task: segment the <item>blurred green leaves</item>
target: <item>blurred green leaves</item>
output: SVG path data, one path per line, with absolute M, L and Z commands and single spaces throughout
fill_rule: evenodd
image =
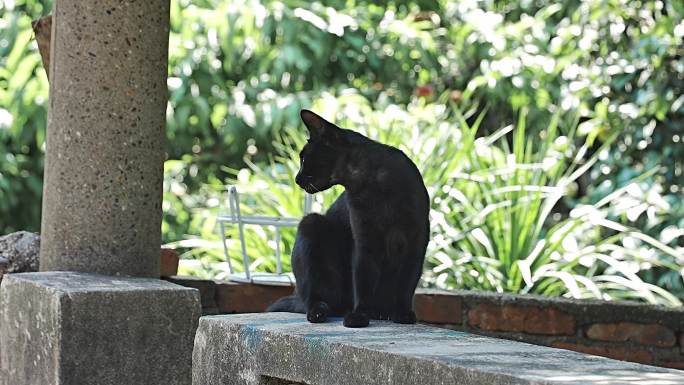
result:
M 43 8 L 39 3 L 30 1 L 17 1 L 0 5 L 0 232 L 4 233 L 19 230 L 37 231 L 39 227 L 42 186 L 42 174 L 47 102 L 47 82 L 37 48 L 33 40 L 33 33 L 31 27 L 31 15 L 39 15 Z M 8 8 L 13 3 L 14 9 Z

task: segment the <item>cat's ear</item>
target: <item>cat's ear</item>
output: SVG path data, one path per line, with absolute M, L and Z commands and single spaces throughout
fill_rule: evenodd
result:
M 326 120 L 313 112 L 305 109 L 300 111 L 300 116 L 310 134 L 310 138 L 322 138 L 325 134 L 331 124 L 331 123 Z
M 333 143 L 337 143 L 341 142 L 344 136 L 343 130 L 311 111 L 305 109 L 300 111 L 301 118 L 308 130 L 312 139 L 321 139 Z

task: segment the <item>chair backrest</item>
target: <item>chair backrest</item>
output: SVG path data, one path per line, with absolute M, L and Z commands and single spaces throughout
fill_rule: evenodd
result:
M 297 227 L 300 218 L 273 217 L 261 216 L 243 216 L 240 209 L 240 199 L 236 186 L 228 186 L 228 205 L 230 211 L 228 215 L 219 214 L 217 220 L 219 222 L 224 253 L 229 271 L 229 279 L 238 282 L 244 282 L 271 285 L 284 285 L 289 286 L 294 285 L 294 277 L 291 272 L 284 273 L 282 266 L 282 257 L 280 248 L 282 227 Z M 247 247 L 244 232 L 244 225 L 274 226 L 275 230 L 275 245 L 276 273 L 256 273 L 250 271 L 250 259 L 247 252 Z M 235 272 L 232 265 L 227 243 L 225 224 L 237 225 L 244 269 L 243 273 Z M 303 205 L 304 216 L 312 211 L 313 196 L 306 193 Z

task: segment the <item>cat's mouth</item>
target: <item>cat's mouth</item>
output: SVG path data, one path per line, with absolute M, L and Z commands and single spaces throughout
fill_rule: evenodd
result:
M 297 175 L 295 181 L 297 185 L 310 194 L 314 194 L 322 191 L 327 189 L 328 187 L 321 188 L 321 181 L 314 178 L 310 176 L 302 175 Z
M 312 184 L 313 183 L 308 183 L 301 187 L 309 194 L 314 194 L 318 192 L 320 192 L 321 191 Z

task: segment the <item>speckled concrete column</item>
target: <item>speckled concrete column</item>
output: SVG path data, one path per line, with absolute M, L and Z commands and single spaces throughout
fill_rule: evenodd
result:
M 54 4 L 51 55 L 50 101 L 44 186 L 40 267 L 42 271 L 65 270 L 146 277 L 159 276 L 160 231 L 163 175 L 165 112 L 167 100 L 166 82 L 169 22 L 169 0 L 128 1 L 124 0 L 56 0 Z

